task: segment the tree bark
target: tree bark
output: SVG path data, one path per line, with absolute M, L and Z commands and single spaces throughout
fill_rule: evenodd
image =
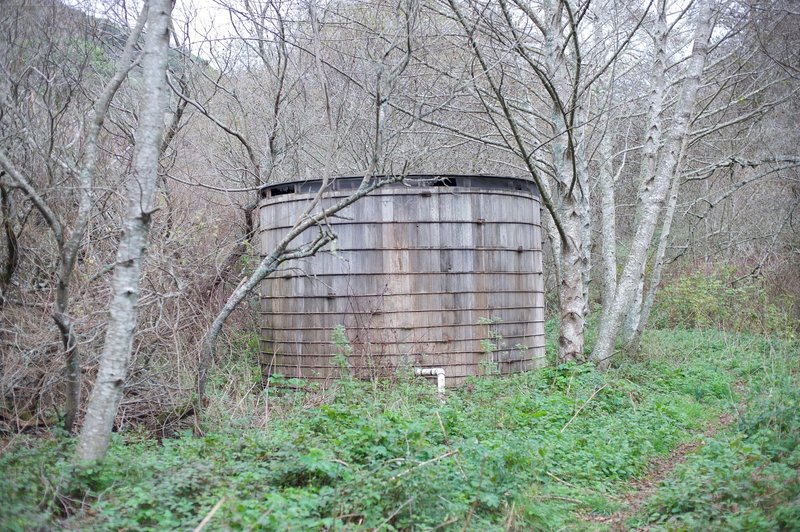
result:
M 620 335 L 623 342 L 628 343 L 633 336 L 639 324 L 642 308 L 645 279 L 645 271 L 647 263 L 646 258 L 637 281 L 634 295 L 624 319 Z
M 704 0 L 699 7 L 692 50 L 676 111 L 656 171 L 643 187 L 637 229 L 633 239 L 631 251 L 616 291 L 615 298 L 605 322 L 601 324 L 597 343 L 590 358 L 603 370 L 609 366 L 616 338 L 626 313 L 631 307 L 638 281 L 643 273 L 648 251 L 665 197 L 672 177 L 676 171 L 683 144 L 688 133 L 699 86 L 708 53 L 708 44 L 713 26 L 710 0 Z M 661 8 L 658 47 L 656 55 L 656 86 L 664 83 L 665 32 L 666 20 L 665 10 Z
M 582 251 L 582 222 L 579 210 L 579 203 L 571 196 L 566 196 L 562 211 L 562 222 L 568 239 L 561 244 L 561 278 L 559 288 L 560 310 L 560 322 L 558 352 L 558 362 L 563 363 L 572 361 L 585 362 L 584 353 L 585 304 L 583 286 L 583 273 L 582 262 L 584 258 Z
M 605 321 L 616 291 L 617 277 L 616 228 L 616 211 L 612 145 L 612 138 L 607 131 L 601 140 L 600 151 L 601 161 L 598 179 L 599 183 L 601 207 L 601 222 L 602 226 L 601 235 L 603 275 L 602 310 L 601 321 Z
M 677 203 L 680 184 L 680 174 L 676 171 L 673 177 L 669 200 L 662 224 L 662 228 L 653 268 L 647 293 L 642 306 L 637 326 L 626 343 L 626 350 L 631 353 L 638 349 L 644 329 L 648 322 L 650 313 L 654 303 L 655 295 L 660 284 L 666 253 Z
M 589 172 L 587 156 L 586 135 L 586 129 L 587 113 L 585 107 L 581 106 L 576 110 L 575 117 L 577 124 L 574 135 L 576 147 L 576 176 L 580 199 L 579 203 L 581 224 L 581 263 L 582 295 L 584 307 L 583 314 L 585 319 L 591 312 L 589 288 L 592 280 L 591 276 L 592 266 L 591 256 L 592 238 L 592 218 L 590 196 Z
M 72 270 L 74 263 L 70 264 L 63 260 L 59 268 L 56 289 L 56 298 L 53 311 L 53 318 L 58 328 L 64 353 L 65 362 L 66 391 L 64 429 L 68 432 L 72 432 L 80 410 L 81 392 L 81 365 L 77 341 L 69 311 L 69 288 Z
M 147 26 L 142 79 L 143 89 L 140 108 L 140 119 L 135 136 L 136 143 L 133 164 L 133 171 L 128 182 L 127 198 L 128 202 L 127 215 L 117 253 L 112 286 L 113 297 L 110 308 L 110 319 L 95 385 L 90 396 L 85 423 L 80 435 L 77 451 L 78 461 L 100 460 L 106 454 L 114 422 L 126 380 L 137 316 L 140 275 L 145 253 L 158 176 L 161 143 L 164 130 L 164 112 L 167 106 L 166 73 L 169 49 L 169 29 L 172 7 L 172 0 L 150 0 L 148 4 Z
M 586 279 L 585 264 L 586 256 L 583 249 L 584 235 L 584 217 L 582 211 L 584 206 L 580 196 L 580 184 L 576 184 L 570 193 L 567 188 L 571 186 L 570 173 L 572 153 L 562 138 L 556 138 L 552 144 L 556 173 L 562 177 L 557 184 L 560 199 L 559 214 L 565 237 L 560 243 L 558 259 L 560 263 L 559 299 L 560 305 L 560 321 L 558 351 L 558 363 L 564 363 L 572 361 L 584 362 L 584 336 L 586 305 L 585 293 Z M 554 112 L 554 123 L 563 132 L 566 126 L 558 114 Z
M 573 129 L 574 124 L 561 99 L 561 94 L 570 94 L 571 82 L 567 73 L 567 64 L 562 32 L 562 14 L 564 7 L 560 4 L 549 6 L 549 27 L 544 40 L 545 64 L 550 86 L 555 90 L 551 97 L 551 121 L 553 136 L 550 146 L 552 156 L 556 190 L 558 218 L 563 228 L 562 240 L 559 248 L 560 274 L 559 292 L 560 316 L 558 351 L 558 363 L 585 361 L 584 348 L 584 332 L 587 307 L 586 299 L 588 284 L 588 252 L 583 246 L 587 234 L 584 229 L 588 218 L 588 198 L 584 198 L 584 176 L 580 176 L 580 161 L 575 151 L 579 148 Z
M 0 269 L 0 308 L 4 307 L 6 290 L 10 283 L 19 263 L 18 244 L 16 233 L 14 231 L 11 219 L 11 212 L 9 196 L 9 192 L 5 186 L 0 186 L 0 211 L 3 217 L 3 235 L 5 239 L 6 255 L 4 263 Z M 0 178 L 5 173 L 0 172 Z

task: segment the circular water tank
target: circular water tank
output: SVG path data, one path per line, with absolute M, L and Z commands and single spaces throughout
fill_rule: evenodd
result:
M 544 305 L 539 195 L 533 182 L 515 178 L 491 176 L 414 176 L 372 192 L 325 222 L 338 238 L 333 248 L 314 257 L 288 262 L 262 283 L 261 361 L 266 375 L 280 374 L 286 377 L 323 381 L 339 377 L 344 356 L 352 374 L 364 379 L 391 373 L 399 368 L 444 368 L 448 385 L 457 385 L 470 375 L 519 372 L 542 366 L 544 361 Z M 259 206 L 261 255 L 269 253 L 305 211 L 321 186 L 320 180 L 272 185 L 263 189 Z M 338 178 L 331 185 L 322 203 L 326 207 L 354 192 L 362 178 Z M 320 230 L 312 227 L 297 239 L 292 247 L 313 240 Z M 343 325 L 348 343 L 333 344 L 334 329 Z

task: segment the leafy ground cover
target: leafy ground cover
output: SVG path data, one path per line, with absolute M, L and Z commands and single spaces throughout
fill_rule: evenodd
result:
M 797 344 L 755 336 L 736 336 L 713 331 L 653 331 L 646 336 L 641 355 L 604 374 L 582 365 L 559 366 L 508 378 L 482 377 L 450 392 L 442 404 L 432 386 L 408 376 L 380 384 L 345 381 L 324 395 L 289 392 L 271 399 L 270 422 L 261 429 L 224 427 L 197 439 L 188 435 L 159 442 L 133 434 L 118 434 L 104 463 L 78 468 L 70 464 L 74 441 L 61 437 L 12 440 L 0 460 L 0 528 L 13 530 L 62 527 L 116 530 L 194 528 L 216 506 L 208 528 L 284 530 L 325 529 L 595 529 L 609 526 L 586 517 L 611 515 L 623 508 L 634 479 L 647 475 L 652 459 L 667 456 L 683 443 L 701 440 L 704 428 L 726 412 L 736 414 L 742 407 L 741 388 L 749 399 L 747 408 L 731 427 L 718 433 L 674 471 L 627 525 L 672 529 L 791 529 L 798 520 L 798 369 Z
M 756 353 L 748 364 L 735 368 L 748 382 L 748 400 L 734 423 L 705 442 L 699 450 L 677 467 L 635 517 L 627 523 L 632 527 L 646 527 L 658 530 L 800 530 L 800 376 L 797 345 L 782 352 L 770 343 L 754 342 L 748 350 Z

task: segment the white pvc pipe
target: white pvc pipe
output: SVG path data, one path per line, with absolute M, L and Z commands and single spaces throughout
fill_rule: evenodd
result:
M 445 370 L 442 368 L 414 368 L 415 375 L 420 376 L 437 376 L 437 390 L 440 395 L 444 394 L 445 390 Z

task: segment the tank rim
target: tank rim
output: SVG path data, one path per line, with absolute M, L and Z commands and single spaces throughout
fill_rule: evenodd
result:
M 473 179 L 490 181 L 494 180 L 498 183 L 514 183 L 518 186 L 508 187 L 512 190 L 531 192 L 536 198 L 540 197 L 538 188 L 533 180 L 517 176 L 507 176 L 495 174 L 431 173 L 433 174 L 408 174 L 402 181 L 390 184 L 386 188 L 478 188 L 482 188 L 480 183 L 472 184 Z M 280 195 L 300 193 L 313 193 L 319 190 L 318 186 L 323 182 L 321 178 L 287 181 L 263 185 L 259 190 L 259 195 L 261 199 L 278 196 L 271 191 L 285 189 Z M 364 176 L 352 175 L 340 175 L 332 178 L 332 183 L 344 183 L 355 184 L 360 183 Z M 354 186 L 339 188 L 333 186 L 330 191 L 338 191 L 356 189 Z M 377 174 L 372 178 L 382 178 L 387 174 Z M 502 189 L 507 187 L 488 187 Z M 469 180 L 466 184 L 461 180 Z

